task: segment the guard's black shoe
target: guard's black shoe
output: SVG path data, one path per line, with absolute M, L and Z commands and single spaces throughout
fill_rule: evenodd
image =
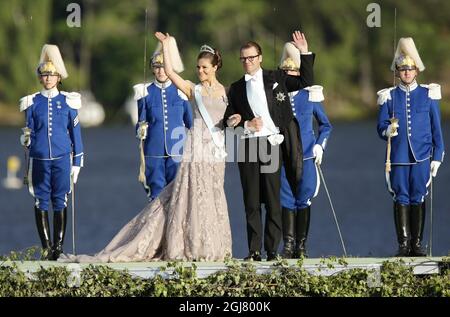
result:
M 278 255 L 276 252 L 267 252 L 267 261 L 273 261 L 277 259 Z
M 294 258 L 297 259 L 304 257 L 302 258 L 307 258 L 308 256 L 308 255 L 304 241 L 301 241 L 297 243 L 295 252 L 294 253 Z
M 404 241 L 399 244 L 398 250 L 396 254 L 396 257 L 406 257 L 411 256 L 410 251 L 411 253 L 411 248 L 409 242 L 410 241 Z
M 248 256 L 244 258 L 244 261 L 260 261 L 262 260 L 261 255 L 259 251 L 253 251 L 251 252 L 250 252 Z
M 410 256 L 423 257 L 427 255 L 427 254 L 425 250 L 422 246 L 420 241 L 416 241 L 412 243 L 411 246 Z

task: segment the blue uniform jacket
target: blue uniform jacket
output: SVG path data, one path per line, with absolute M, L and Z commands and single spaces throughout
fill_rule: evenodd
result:
M 300 130 L 303 149 L 303 160 L 314 158 L 313 149 L 315 144 L 320 144 L 325 151 L 326 144 L 332 130 L 332 126 L 330 123 L 321 103 L 323 100 L 322 86 L 315 86 L 307 87 L 297 92 L 290 94 L 291 98 L 292 111 L 298 122 Z M 318 126 L 318 135 L 316 139 L 313 127 L 313 116 L 317 120 Z
M 81 135 L 81 131 L 77 109 L 81 108 L 81 97 L 79 93 L 60 92 L 55 88 L 21 98 L 20 103 L 20 110 L 25 111 L 26 121 L 26 126 L 31 129 L 30 157 L 43 160 L 51 160 L 60 158 L 68 154 L 73 153 L 73 166 L 83 166 L 83 147 Z
M 144 152 L 145 156 L 160 157 L 174 156 L 181 155 L 182 143 L 186 136 L 184 127 L 190 129 L 193 125 L 193 118 L 191 106 L 186 96 L 169 81 L 163 85 L 156 82 L 149 84 L 139 84 L 134 86 L 135 94 L 135 100 L 137 100 L 138 112 L 138 123 L 136 126 L 136 131 L 140 122 L 144 121 L 148 123 L 147 137 L 144 142 Z
M 410 91 L 407 91 L 406 87 L 402 85 L 396 87 L 384 89 L 378 92 L 378 104 L 380 105 L 377 128 L 378 133 L 381 138 L 386 140 L 385 131 L 390 123 L 389 119 L 391 118 L 394 110 L 394 116 L 399 119 L 398 135 L 391 138 L 391 164 L 409 164 L 428 160 L 431 156 L 434 161 L 443 161 L 444 155 L 444 146 L 440 120 L 439 99 L 441 98 L 440 93 L 440 86 L 436 84 L 424 85 L 417 85 L 417 83 L 410 84 Z

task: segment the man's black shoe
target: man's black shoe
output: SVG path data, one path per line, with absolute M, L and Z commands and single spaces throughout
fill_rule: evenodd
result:
M 260 261 L 262 260 L 260 252 L 256 251 L 254 252 L 250 252 L 248 256 L 244 258 L 244 261 Z

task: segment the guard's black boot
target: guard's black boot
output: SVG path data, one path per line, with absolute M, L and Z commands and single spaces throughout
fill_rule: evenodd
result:
M 294 257 L 297 258 L 303 257 L 307 257 L 306 246 L 306 242 L 308 234 L 310 221 L 310 206 L 302 209 L 298 209 L 296 215 L 296 247 Z
M 50 237 L 50 230 L 49 225 L 48 212 L 37 207 L 35 207 L 35 216 L 38 233 L 42 244 L 43 252 L 42 259 L 47 260 L 52 260 L 52 245 Z
M 54 217 L 53 221 L 54 225 L 54 242 L 53 255 L 53 259 L 56 260 L 58 259 L 61 253 L 63 253 L 63 247 L 62 249 L 65 234 L 67 218 L 67 207 L 62 210 L 58 211 L 54 211 Z
M 422 247 L 421 242 L 423 237 L 423 233 L 425 221 L 425 202 L 417 205 L 411 205 L 411 213 L 410 211 L 411 219 L 411 247 L 410 256 L 426 256 L 426 251 Z
M 395 225 L 398 243 L 399 243 L 399 247 L 398 251 L 396 255 L 398 257 L 405 257 L 410 255 L 410 206 L 408 205 L 403 205 L 398 203 L 394 203 L 394 213 Z
M 284 247 L 282 256 L 286 259 L 292 259 L 294 255 L 295 241 L 295 223 L 296 211 L 291 209 L 283 208 L 282 211 L 282 227 Z

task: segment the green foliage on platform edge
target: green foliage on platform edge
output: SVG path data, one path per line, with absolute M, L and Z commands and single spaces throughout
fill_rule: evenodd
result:
M 203 297 L 218 296 L 229 297 L 270 297 L 274 296 L 319 297 L 417 297 L 450 297 L 450 258 L 444 258 L 440 274 L 426 275 L 414 275 L 412 267 L 405 266 L 403 261 L 385 262 L 379 273 L 364 269 L 351 269 L 329 276 L 312 275 L 302 268 L 302 258 L 298 261 L 296 266 L 289 266 L 286 260 L 280 260 L 274 263 L 272 273 L 258 274 L 253 264 L 227 259 L 225 263 L 228 269 L 223 271 L 219 271 L 205 278 L 198 278 L 195 263 L 190 267 L 184 266 L 182 262 L 171 262 L 160 269 L 162 274 L 150 279 L 145 279 L 132 276 L 126 271 L 118 271 L 105 266 L 89 266 L 76 274 L 66 266 L 42 268 L 35 273 L 22 272 L 15 261 L 11 266 L 0 262 L 0 297 L 11 296 L 15 297 L 26 296 L 39 297 L 43 296 L 68 297 L 114 297 L 131 296 L 170 297 L 174 296 Z M 324 258 L 321 262 L 326 268 L 333 268 L 335 264 L 346 265 L 345 259 L 333 258 Z M 2 257 L 3 261 L 18 260 L 13 257 Z

